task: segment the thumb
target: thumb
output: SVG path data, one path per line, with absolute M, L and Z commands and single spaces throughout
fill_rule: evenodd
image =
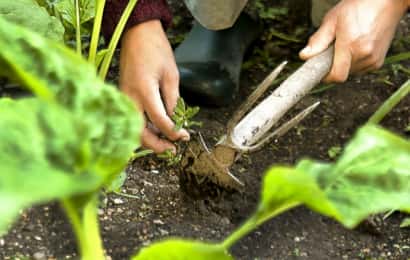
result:
M 322 24 L 318 30 L 311 36 L 307 45 L 299 54 L 301 59 L 306 60 L 315 56 L 326 50 L 331 44 L 335 40 L 336 28 L 336 19 L 332 18 L 328 19 L 325 18 Z

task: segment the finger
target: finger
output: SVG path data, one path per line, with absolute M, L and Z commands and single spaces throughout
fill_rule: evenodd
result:
M 336 17 L 328 16 L 332 18 L 326 18 L 323 22 L 319 29 L 311 36 L 307 45 L 299 54 L 301 59 L 306 60 L 321 53 L 327 49 L 335 39 L 336 27 Z
M 176 147 L 170 142 L 166 140 L 160 138 L 148 128 L 144 128 L 144 129 L 141 136 L 142 144 L 143 147 L 152 150 L 157 154 L 165 152 L 167 150 L 171 150 L 174 154 L 176 151 Z
M 378 59 L 374 56 L 369 56 L 369 57 L 361 59 L 354 64 L 351 69 L 351 73 L 356 74 L 362 74 L 366 72 L 378 69 L 382 67 L 384 62 L 384 59 Z
M 379 67 L 373 64 L 371 65 L 370 65 L 366 67 L 365 66 L 357 70 L 356 69 L 354 73 L 352 74 L 356 75 L 362 75 L 375 70 L 379 68 Z
M 161 134 L 160 130 L 156 127 L 152 123 L 148 121 L 146 125 L 147 128 L 151 130 L 151 132 L 152 132 L 157 135 Z
M 347 80 L 350 72 L 352 61 L 352 55 L 350 49 L 344 44 L 342 44 L 336 40 L 335 47 L 335 51 L 333 64 L 330 73 L 325 77 L 324 82 L 343 82 Z
M 166 110 L 169 116 L 172 116 L 177 103 L 177 101 L 180 95 L 179 92 L 179 73 L 177 69 L 175 67 L 175 70 L 169 71 L 165 73 L 163 79 L 161 83 L 162 84 L 161 88 L 163 99 L 165 104 Z
M 149 88 L 155 90 L 153 91 L 147 91 L 147 95 L 144 99 L 144 107 L 147 114 L 152 123 L 170 140 L 175 141 L 181 139 L 185 141 L 189 140 L 189 134 L 186 130 L 182 129 L 178 131 L 174 131 L 174 126 L 175 126 L 174 122 L 170 119 L 165 110 L 159 91 L 155 91 L 156 89 L 154 88 Z

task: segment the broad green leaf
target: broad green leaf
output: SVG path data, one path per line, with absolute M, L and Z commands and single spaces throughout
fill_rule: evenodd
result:
M 0 1 L 0 17 L 34 31 L 42 35 L 47 38 L 62 42 L 64 34 L 64 28 L 60 21 L 55 17 L 49 15 L 45 8 L 41 7 L 35 0 L 14 0 L 12 1 Z
M 76 29 L 76 17 L 75 0 L 61 0 L 55 5 L 56 9 L 59 13 L 67 26 L 68 24 L 72 29 Z M 79 11 L 80 15 L 80 24 L 83 24 L 93 19 L 95 14 L 95 0 L 78 0 L 80 9 Z
M 341 222 L 348 227 L 353 227 L 369 215 L 394 209 L 406 211 L 410 211 L 410 141 L 393 134 L 376 126 L 369 125 L 360 129 L 355 137 L 346 148 L 340 159 L 334 166 L 331 172 L 326 174 L 327 182 L 325 189 L 327 196 L 338 209 L 342 216 Z
M 402 228 L 405 228 L 410 227 L 410 218 L 408 218 L 404 219 L 405 220 L 401 223 L 400 227 Z
M 0 230 L 4 229 L 5 223 L 9 223 L 17 211 L 34 203 L 47 201 L 52 199 L 71 198 L 75 195 L 98 191 L 101 187 L 106 186 L 123 170 L 134 149 L 138 147 L 142 120 L 134 105 L 128 98 L 113 87 L 106 84 L 97 77 L 95 70 L 90 64 L 65 47 L 0 18 L 0 57 L 1 73 L 8 71 L 6 75 L 32 91 L 41 98 L 28 98 L 15 102 L 9 100 L 3 101 L 0 111 L 0 174 L 0 208 Z M 14 207 L 9 207 L 13 197 Z
M 56 101 L 74 114 L 76 118 L 80 118 L 84 128 L 88 131 L 91 142 L 91 160 L 94 161 L 98 172 L 112 179 L 122 171 L 133 151 L 139 144 L 139 135 L 142 124 L 142 120 L 133 103 L 130 99 L 113 87 L 104 83 L 96 74 L 95 68 L 81 57 L 62 45 L 52 42 L 24 29 L 6 22 L 0 18 L 0 64 L 4 64 L 6 70 L 10 70 L 13 75 L 5 75 L 19 80 L 21 84 L 33 90 L 42 90 L 37 92 L 43 93 L 45 88 L 54 93 Z
M 218 245 L 208 244 L 201 242 L 188 241 L 175 239 L 175 240 L 170 239 L 165 241 L 156 243 L 146 248 L 143 248 L 137 255 L 132 258 L 134 260 L 183 260 L 193 259 L 198 260 L 229 260 L 233 259 L 226 250 L 222 247 Z
M 17 101 L 5 99 L 0 99 L 0 218 L 0 234 L 4 232 L 8 226 L 17 215 L 20 210 L 33 204 L 46 202 L 50 200 L 88 193 L 98 188 L 102 181 L 100 177 L 87 172 L 82 169 L 73 167 L 76 163 L 77 158 L 83 158 L 89 147 L 86 133 L 76 126 L 82 122 L 77 122 L 65 109 L 55 105 L 48 105 L 35 99 L 30 98 Z
M 306 160 L 300 162 L 296 169 L 282 168 L 276 167 L 269 171 L 264 181 L 261 204 L 257 214 L 262 221 L 283 211 L 302 203 L 322 214 L 333 217 L 347 227 L 352 228 L 370 215 L 394 209 L 410 212 L 410 142 L 376 126 L 369 125 L 362 128 L 346 148 L 344 152 L 336 164 L 327 164 L 314 162 Z
M 275 167 L 270 170 L 264 178 L 263 183 L 262 194 L 260 204 L 256 214 L 257 218 L 257 223 L 261 223 L 266 220 L 300 204 L 305 204 L 309 207 L 327 216 L 338 217 L 338 213 L 319 186 L 315 179 L 304 172 L 285 167 Z

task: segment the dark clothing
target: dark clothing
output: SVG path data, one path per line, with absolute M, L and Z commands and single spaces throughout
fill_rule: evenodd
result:
M 139 0 L 137 3 L 135 8 L 131 14 L 126 26 L 125 30 L 133 26 L 143 22 L 156 19 L 161 20 L 162 23 L 165 29 L 171 24 L 172 18 L 171 12 L 167 3 L 166 0 Z M 106 3 L 103 20 L 102 29 L 103 34 L 107 40 L 110 39 L 121 17 L 121 16 L 129 1 L 127 0 L 107 0 Z

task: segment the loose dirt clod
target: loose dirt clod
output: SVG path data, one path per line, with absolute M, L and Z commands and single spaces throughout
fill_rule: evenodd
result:
M 188 193 L 197 196 L 201 194 L 218 194 L 221 187 L 230 190 L 240 190 L 243 185 L 229 170 L 235 160 L 236 151 L 231 148 L 222 145 L 218 145 L 210 152 L 204 143 L 200 134 L 196 134 L 192 139 L 192 140 L 184 149 L 181 163 L 180 174 L 181 187 Z

